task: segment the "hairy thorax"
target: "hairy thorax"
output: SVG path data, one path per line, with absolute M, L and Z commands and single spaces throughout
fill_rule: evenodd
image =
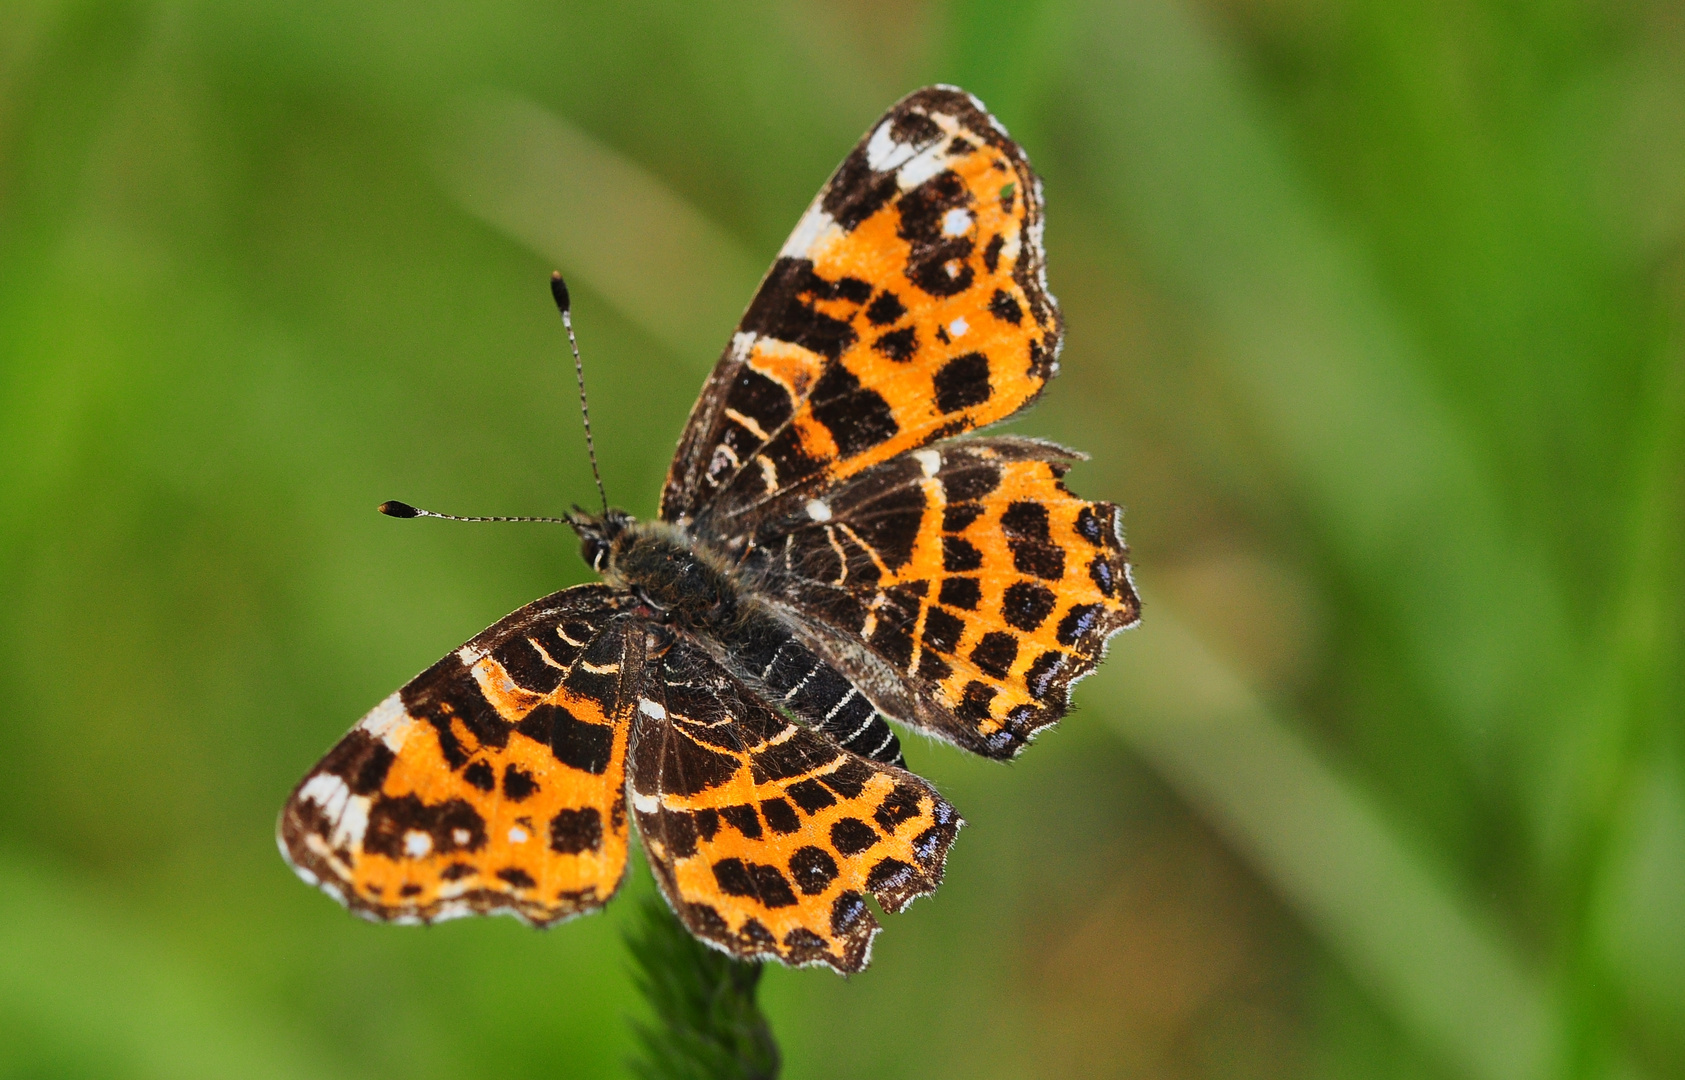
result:
M 639 597 L 652 609 L 652 613 L 686 628 L 722 633 L 742 623 L 749 607 L 735 573 L 725 561 L 688 538 L 677 528 L 664 522 L 640 522 L 621 512 L 611 510 L 604 518 L 578 522 L 585 557 L 610 585 L 627 589 Z
M 582 538 L 583 556 L 612 586 L 629 591 L 639 599 L 653 634 L 650 646 L 663 653 L 672 644 L 672 635 L 656 628 L 661 626 L 688 636 L 722 666 L 779 702 L 789 701 L 799 683 L 813 698 L 813 716 L 798 715 L 799 720 L 825 729 L 826 720 L 851 725 L 841 736 L 852 735 L 873 712 L 864 695 L 860 699 L 864 717 L 837 705 L 854 687 L 795 637 L 795 630 L 753 595 L 766 582 L 746 580 L 725 556 L 665 522 L 640 522 L 619 511 L 610 511 L 602 519 L 576 516 L 573 523 Z M 890 735 L 880 720 L 869 734 L 880 743 Z

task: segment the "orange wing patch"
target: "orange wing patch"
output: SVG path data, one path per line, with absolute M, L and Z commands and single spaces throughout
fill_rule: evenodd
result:
M 705 511 L 721 517 L 764 504 L 768 496 L 847 478 L 909 449 L 1001 420 L 1031 402 L 1054 373 L 1063 325 L 1043 277 L 1041 186 L 1019 148 L 973 98 L 957 90 L 931 87 L 902 101 L 863 139 L 808 210 L 758 292 L 692 415 L 663 495 L 662 516 L 681 523 Z
M 512 913 L 538 926 L 594 910 L 610 899 L 624 876 L 627 854 L 624 774 L 628 726 L 617 710 L 621 634 L 601 626 L 611 607 L 591 608 L 608 590 L 588 587 L 529 605 L 428 670 L 366 716 L 298 785 L 280 817 L 281 851 L 299 874 L 365 917 L 402 922 L 429 922 L 471 914 Z
M 1115 505 L 1076 498 L 1061 481 L 1070 458 L 1041 443 L 1034 458 L 1014 455 L 1012 444 L 980 442 L 948 451 L 931 493 L 941 509 L 941 526 L 929 528 L 901 578 L 933 582 L 914 629 L 909 671 L 935 685 L 934 696 L 993 749 L 1018 750 L 1042 728 L 1055 722 L 1065 712 L 1072 684 L 1095 668 L 1111 635 L 1136 624 L 1139 612 L 1121 532 L 1121 511 Z
M 963 821 L 930 784 L 905 770 L 843 751 L 830 739 L 786 719 L 694 650 L 681 645 L 668 655 L 663 702 L 650 699 L 641 708 L 631 787 L 641 836 L 666 896 L 693 933 L 739 956 L 772 958 L 794 965 L 824 964 L 846 974 L 864 968 L 879 924 L 864 902 L 868 894 L 893 913 L 938 887 L 948 849 Z

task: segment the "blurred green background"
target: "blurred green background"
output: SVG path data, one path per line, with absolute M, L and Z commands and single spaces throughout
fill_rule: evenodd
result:
M 767 262 L 831 168 L 891 101 L 928 81 L 957 82 L 985 98 L 1046 176 L 1051 283 L 1070 320 L 1063 378 L 1016 428 L 1090 451 L 1072 485 L 1125 504 L 1145 611 L 1060 728 L 1008 768 L 913 739 L 907 754 L 968 816 L 942 890 L 889 923 L 862 977 L 775 969 L 762 986 L 792 1077 L 1423 1077 L 1489 1079 L 1685 1076 L 1685 762 L 1680 545 L 1685 472 L 1685 13 L 1655 0 L 1128 0 L 1118 3 L 648 3 L 8 0 L 0 6 L 0 1077 L 581 1077 L 621 1075 L 639 1003 L 620 936 L 633 904 L 541 934 L 504 919 L 409 929 L 365 925 L 292 877 L 273 850 L 273 819 L 292 783 L 368 706 L 516 605 L 587 576 L 564 529 L 393 522 L 372 511 L 386 497 L 459 513 L 554 513 L 591 495 L 548 271 L 569 273 L 610 496 L 648 515 L 689 403 Z

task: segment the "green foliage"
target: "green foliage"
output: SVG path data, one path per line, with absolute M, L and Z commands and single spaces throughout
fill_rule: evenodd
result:
M 632 1063 L 633 1071 L 645 1080 L 772 1080 L 779 1075 L 779 1054 L 770 1026 L 755 1000 L 763 966 L 738 961 L 699 942 L 687 932 L 658 894 L 645 897 L 625 941 L 636 965 L 634 981 L 655 1015 L 654 1023 L 636 1023 L 642 1057 Z

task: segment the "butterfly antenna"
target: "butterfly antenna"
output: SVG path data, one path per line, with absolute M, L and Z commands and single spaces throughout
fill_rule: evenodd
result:
M 425 517 L 468 522 L 529 522 L 571 524 L 570 518 L 562 517 L 532 516 L 462 516 L 440 513 L 424 509 L 397 500 L 389 500 L 381 504 L 377 509 L 381 514 L 395 518 L 408 519 Z
M 574 360 L 586 443 L 595 482 L 598 488 L 604 515 L 608 514 L 608 503 L 595 452 L 581 357 L 571 320 L 571 304 L 569 292 L 560 272 L 556 271 L 552 274 L 551 287 L 553 298 L 563 321 Z

